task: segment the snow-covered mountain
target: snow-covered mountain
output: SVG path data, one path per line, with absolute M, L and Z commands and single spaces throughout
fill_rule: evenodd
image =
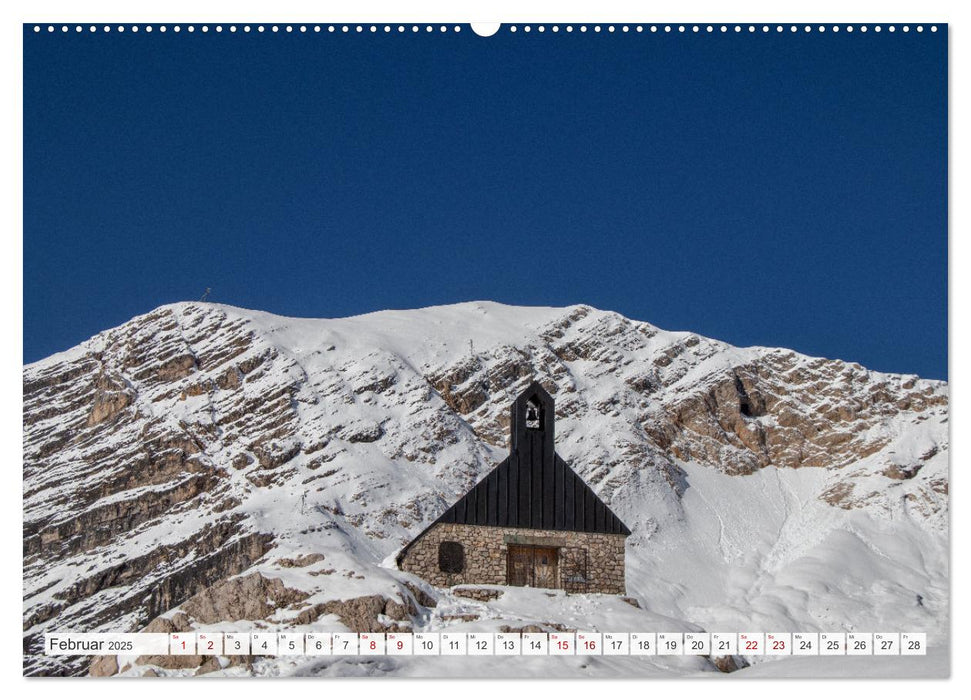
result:
M 228 630 L 413 630 L 588 629 L 606 631 L 927 631 L 933 654 L 894 661 L 917 675 L 946 673 L 948 594 L 948 385 L 773 348 L 738 348 L 687 332 L 670 332 L 591 307 L 527 308 L 477 302 L 408 311 L 388 311 L 342 319 L 294 319 L 214 304 L 184 303 L 165 306 L 24 369 L 24 626 L 26 674 L 273 674 L 532 675 L 677 674 L 716 671 L 712 660 L 696 657 L 560 657 L 509 664 L 496 659 L 240 659 L 194 657 L 63 659 L 42 656 L 43 631 Z M 628 599 L 505 588 L 492 601 L 475 591 L 435 589 L 394 567 L 394 554 L 506 455 L 509 404 L 534 377 L 557 401 L 557 450 L 633 531 L 626 550 Z M 767 674 L 785 674 L 786 662 L 751 658 Z M 863 658 L 853 673 L 883 674 L 880 660 Z

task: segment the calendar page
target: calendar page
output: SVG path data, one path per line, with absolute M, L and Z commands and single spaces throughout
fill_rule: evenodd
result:
M 39 15 L 23 24 L 23 675 L 35 677 L 824 678 L 939 678 L 949 676 L 949 396 L 947 352 L 948 23 L 928 21 L 795 22 L 544 21 L 494 23 L 328 20 L 322 9 L 297 20 L 264 7 L 264 21 L 120 21 Z

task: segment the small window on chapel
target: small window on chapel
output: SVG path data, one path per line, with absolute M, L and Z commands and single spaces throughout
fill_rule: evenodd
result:
M 461 573 L 464 569 L 464 549 L 463 545 L 457 542 L 450 541 L 440 542 L 439 549 L 439 570 L 446 573 Z
M 534 397 L 527 402 L 526 409 L 526 425 L 527 429 L 541 429 L 541 409 L 537 399 Z

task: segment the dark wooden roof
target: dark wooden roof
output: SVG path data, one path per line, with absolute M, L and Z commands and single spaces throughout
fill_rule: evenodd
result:
M 591 489 L 557 454 L 550 465 L 542 469 L 533 469 L 529 462 L 509 456 L 440 517 L 435 522 L 551 530 L 561 530 L 629 535 L 630 531 Z
M 514 402 L 511 413 L 511 454 L 411 542 L 413 543 L 437 523 L 447 523 L 630 535 L 628 528 L 554 450 L 554 400 L 538 382 L 534 382 Z M 530 401 L 539 408 L 538 427 L 527 426 L 526 416 Z M 412 544 L 408 544 L 398 555 L 398 563 Z

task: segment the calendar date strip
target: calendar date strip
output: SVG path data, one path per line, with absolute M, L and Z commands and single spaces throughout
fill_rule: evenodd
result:
M 815 656 L 926 655 L 927 633 L 877 633 L 845 632 L 823 633 L 718 633 L 696 632 L 621 633 L 603 632 L 497 633 L 463 632 L 367 633 L 292 632 L 103 633 L 66 633 L 45 634 L 45 653 L 52 656 L 103 655 L 338 656 L 546 656 L 591 655 L 658 656 L 683 655 L 718 656 L 738 655 L 787 656 L 811 655 Z

